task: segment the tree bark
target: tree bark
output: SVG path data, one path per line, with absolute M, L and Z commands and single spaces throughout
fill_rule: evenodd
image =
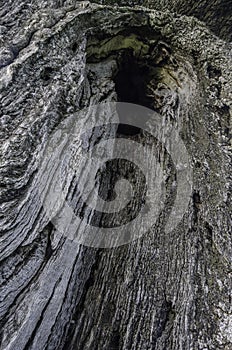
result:
M 227 14 L 216 15 L 217 7 L 222 10 L 224 2 L 216 2 L 213 9 L 209 2 L 203 9 L 177 0 L 173 5 L 177 15 L 167 11 L 165 1 L 158 12 L 159 3 L 148 1 L 145 5 L 155 8 L 103 5 L 88 2 L 60 1 L 51 0 L 42 2 L 10 1 L 1 5 L 1 50 L 0 54 L 1 78 L 1 159 L 0 166 L 1 188 L 0 192 L 1 270 L 0 312 L 1 318 L 1 349 L 14 350 L 96 349 L 215 350 L 230 350 L 232 345 L 231 306 L 231 84 L 231 48 Z M 176 126 L 190 156 L 193 178 L 191 198 L 183 218 L 171 233 L 164 230 L 176 194 L 169 189 L 176 173 L 165 157 L 165 150 L 160 150 L 161 164 L 169 175 L 167 180 L 168 198 L 158 220 L 145 235 L 130 243 L 114 248 L 102 249 L 78 244 L 66 235 L 61 235 L 47 214 L 40 193 L 42 180 L 39 166 L 44 160 L 44 150 L 56 128 L 76 112 L 95 104 L 114 101 L 136 103 L 151 108 L 161 115 L 165 124 Z M 79 197 L 75 184 L 75 176 L 68 176 L 64 185 L 67 201 L 77 210 Z M 219 38 L 197 19 L 182 14 L 195 15 L 210 25 Z M 142 143 L 151 142 L 150 136 L 144 134 L 139 136 Z M 219 21 L 224 17 L 220 27 L 216 26 L 215 18 Z

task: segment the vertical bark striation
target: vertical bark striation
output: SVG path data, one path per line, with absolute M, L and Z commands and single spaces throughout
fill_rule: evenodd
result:
M 147 349 L 164 350 L 189 349 L 229 350 L 232 344 L 231 333 L 231 140 L 231 46 L 211 33 L 203 24 L 193 18 L 144 8 L 114 7 L 83 2 L 56 1 L 32 3 L 10 1 L 2 5 L 1 43 L 1 104 L 0 213 L 1 249 L 0 284 L 1 349 L 13 350 L 98 349 Z M 175 173 L 164 150 L 159 151 L 162 165 L 169 175 L 165 183 L 169 193 L 166 205 L 158 220 L 146 235 L 128 245 L 112 249 L 98 249 L 82 246 L 61 235 L 49 221 L 39 195 L 42 181 L 38 171 L 45 147 L 51 134 L 59 124 L 77 111 L 96 103 L 117 100 L 142 104 L 159 112 L 165 122 L 177 127 L 190 155 L 194 174 L 192 195 L 187 211 L 178 226 L 169 234 L 164 229 L 175 195 L 170 189 Z M 77 211 L 78 195 L 74 178 L 69 177 L 65 186 L 67 199 Z M 120 130 L 143 142 L 154 142 L 148 134 L 136 135 L 135 130 Z M 195 14 L 179 3 L 175 10 L 188 14 Z M 228 36 L 226 27 L 217 29 L 219 35 Z

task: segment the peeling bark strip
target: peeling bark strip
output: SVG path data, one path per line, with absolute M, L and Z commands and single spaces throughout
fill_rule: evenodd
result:
M 1 349 L 14 350 L 96 349 L 215 350 L 230 350 L 232 345 L 231 332 L 231 127 L 231 46 L 210 33 L 204 25 L 193 18 L 142 8 L 118 7 L 92 4 L 88 2 L 60 1 L 12 1 L 2 3 L 0 32 L 1 38 L 0 60 L 1 72 L 0 81 L 1 87 L 0 230 L 1 234 L 0 255 L 0 284 Z M 79 246 L 58 233 L 45 214 L 38 192 L 40 181 L 38 169 L 44 149 L 51 134 L 59 124 L 80 109 L 100 102 L 117 100 L 138 103 L 153 108 L 163 116 L 164 122 L 176 125 L 191 157 L 194 174 L 192 200 L 183 219 L 171 234 L 165 232 L 164 227 L 171 209 L 175 195 L 170 186 L 175 175 L 164 149 L 158 149 L 160 161 L 167 173 L 166 185 L 170 196 L 157 222 L 145 236 L 128 245 L 108 250 Z M 67 201 L 78 207 L 75 177 L 66 180 Z M 130 137 L 141 137 L 144 142 L 152 141 L 133 130 L 123 128 L 118 131 Z

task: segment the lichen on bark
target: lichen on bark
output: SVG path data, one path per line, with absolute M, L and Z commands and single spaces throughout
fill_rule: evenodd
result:
M 195 14 L 191 7 L 175 1 L 177 13 L 180 8 L 189 8 L 177 14 L 157 9 L 158 3 L 151 4 L 155 9 L 136 6 L 132 8 L 128 2 L 123 7 L 82 2 L 52 0 L 32 3 L 11 1 L 2 5 L 1 43 L 3 48 L 1 52 L 1 149 L 0 168 L 1 293 L 0 311 L 1 317 L 1 349 L 17 350 L 26 349 L 137 349 L 173 350 L 218 349 L 229 350 L 231 346 L 231 186 L 231 45 L 217 37 L 199 20 L 181 14 Z M 38 169 L 44 148 L 56 126 L 77 111 L 92 104 L 117 100 L 143 104 L 160 112 L 165 123 L 177 126 L 191 158 L 194 177 L 192 197 L 183 219 L 170 235 L 164 229 L 173 196 L 157 222 L 145 236 L 127 245 L 113 249 L 97 249 L 78 245 L 60 235 L 47 217 L 38 195 L 39 182 Z M 78 197 L 72 178 L 67 179 L 67 199 L 75 205 Z M 171 179 L 174 175 L 161 149 L 161 155 Z M 219 30 L 221 37 L 228 37 L 227 26 Z M 142 142 L 151 141 L 144 134 Z

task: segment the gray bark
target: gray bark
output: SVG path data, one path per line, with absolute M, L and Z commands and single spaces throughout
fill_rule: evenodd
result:
M 1 272 L 0 312 L 1 318 L 1 349 L 16 350 L 93 349 L 228 350 L 232 347 L 231 310 L 231 87 L 231 44 L 217 37 L 201 21 L 181 14 L 196 14 L 189 5 L 175 3 L 180 15 L 165 11 L 142 7 L 123 7 L 92 4 L 88 2 L 56 1 L 26 2 L 7 1 L 1 7 L 1 153 L 0 168 L 1 186 L 0 190 Z M 133 89 L 138 89 L 136 99 L 159 112 L 166 123 L 174 124 L 178 129 L 189 153 L 193 170 L 193 190 L 187 211 L 178 226 L 169 234 L 164 229 L 175 194 L 171 194 L 158 220 L 144 236 L 124 246 L 110 249 L 97 249 L 77 244 L 65 236 L 61 236 L 49 219 L 38 194 L 41 179 L 38 172 L 44 149 L 52 133 L 59 124 L 81 108 L 104 101 L 126 100 L 134 103 L 136 98 L 123 89 L 125 73 Z M 66 184 L 68 201 L 77 207 L 78 194 L 74 185 L 75 177 L 69 177 Z M 216 28 L 216 34 L 229 40 L 230 30 L 223 21 L 221 28 Z M 167 189 L 176 173 L 164 160 L 163 165 L 170 172 Z M 207 13 L 203 14 L 198 6 L 199 17 L 207 22 Z M 210 14 L 209 27 L 214 27 L 214 16 Z M 149 142 L 149 136 L 142 135 L 142 142 Z M 138 80 L 138 73 L 143 83 Z M 161 160 L 164 153 L 161 149 Z
M 131 6 L 139 5 L 158 10 L 164 11 L 168 11 L 176 13 L 183 15 L 193 16 L 202 21 L 207 25 L 207 27 L 217 35 L 227 41 L 231 41 L 232 37 L 231 27 L 232 21 L 231 5 L 229 0 L 220 0 L 212 1 L 208 0 L 200 1 L 201 2 L 192 0 L 188 1 L 184 0 L 147 0 L 143 1 L 129 0 L 120 0 L 116 3 L 123 6 L 128 5 L 133 5 Z M 111 4 L 115 6 L 116 2 L 111 0 L 100 0 L 99 3 L 104 4 Z

